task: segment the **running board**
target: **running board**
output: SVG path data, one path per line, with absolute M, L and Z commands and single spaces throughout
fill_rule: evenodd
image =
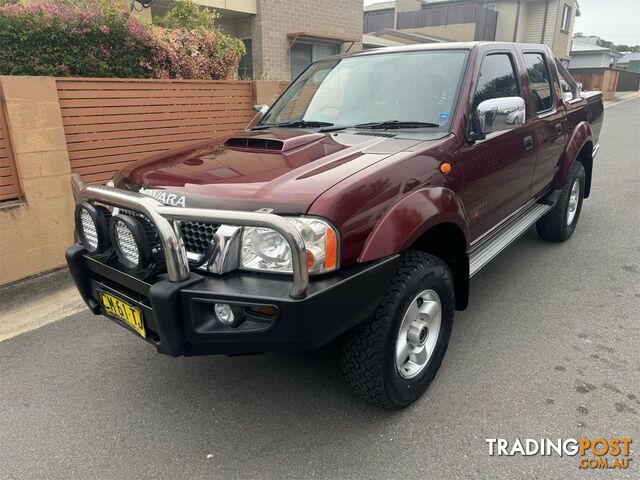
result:
M 486 238 L 481 240 L 478 244 L 471 247 L 470 255 L 469 276 L 472 277 L 476 274 L 494 258 L 522 235 L 538 220 L 554 207 L 552 205 L 541 203 L 534 203 L 520 214 L 507 222 Z

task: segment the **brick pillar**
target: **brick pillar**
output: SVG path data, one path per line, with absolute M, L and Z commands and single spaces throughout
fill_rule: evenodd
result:
M 0 206 L 0 284 L 6 284 L 39 273 L 65 265 L 64 251 L 73 241 L 73 216 L 74 202 L 70 184 L 71 172 L 58 98 L 55 79 L 50 77 L 24 77 L 0 76 L 0 100 L 5 104 L 6 120 L 24 200 Z

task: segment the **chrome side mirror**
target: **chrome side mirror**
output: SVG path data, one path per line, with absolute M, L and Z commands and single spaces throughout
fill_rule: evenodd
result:
M 488 134 L 501 131 L 509 130 L 525 123 L 526 114 L 525 103 L 524 99 L 520 97 L 505 97 L 486 100 L 480 103 L 474 112 L 474 135 L 477 139 L 481 139 Z
M 263 115 L 267 113 L 269 109 L 269 106 L 265 104 L 259 104 L 252 106 L 253 110 Z

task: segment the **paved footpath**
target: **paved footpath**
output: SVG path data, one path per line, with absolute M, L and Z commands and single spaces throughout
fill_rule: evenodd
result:
M 511 458 L 489 456 L 485 438 L 562 438 L 632 436 L 632 463 L 629 471 L 607 472 L 605 478 L 640 478 L 640 215 L 640 98 L 608 107 L 591 197 L 586 203 L 573 240 L 561 245 L 540 242 L 531 231 L 473 279 L 470 309 L 457 315 L 450 347 L 439 375 L 426 395 L 411 408 L 393 414 L 364 405 L 345 388 L 331 347 L 318 353 L 176 359 L 161 356 L 129 332 L 84 311 L 0 343 L 0 478 L 207 479 L 334 478 L 338 479 L 561 478 L 602 478 L 601 472 L 579 471 L 576 458 L 541 457 Z

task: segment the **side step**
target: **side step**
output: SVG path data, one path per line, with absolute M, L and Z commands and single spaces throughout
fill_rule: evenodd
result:
M 502 225 L 477 244 L 471 247 L 470 255 L 469 276 L 472 277 L 477 273 L 508 246 L 515 241 L 522 235 L 538 220 L 554 207 L 552 205 L 541 203 L 534 203 L 513 218 L 508 220 Z

